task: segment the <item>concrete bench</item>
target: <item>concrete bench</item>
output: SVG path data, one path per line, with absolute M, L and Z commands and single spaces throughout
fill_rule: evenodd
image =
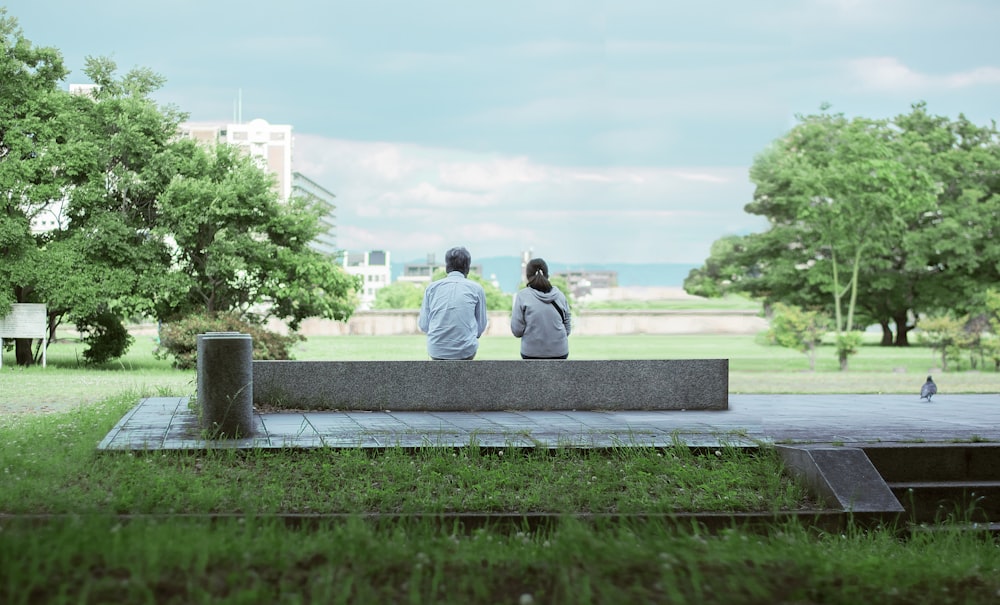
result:
M 571 410 L 728 410 L 728 359 L 697 359 L 693 360 L 485 360 L 463 361 L 252 361 L 253 404 L 275 409 L 432 411 Z

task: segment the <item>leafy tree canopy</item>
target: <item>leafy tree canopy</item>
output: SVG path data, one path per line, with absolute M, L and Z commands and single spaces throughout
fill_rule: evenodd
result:
M 845 332 L 877 321 L 883 328 L 883 343 L 894 343 L 904 345 L 918 315 L 950 308 L 967 311 L 979 291 L 1000 279 L 1000 250 L 995 237 L 1000 226 L 1000 147 L 995 125 L 976 126 L 962 116 L 955 120 L 929 114 L 922 102 L 893 120 L 875 120 L 825 113 L 801 117 L 798 124 L 757 156 L 749 174 L 757 188 L 745 211 L 767 217 L 770 227 L 763 233 L 727 237 L 716 242 L 704 266 L 691 272 L 684 284 L 688 292 L 713 297 L 733 290 L 763 299 L 768 305 L 778 302 L 827 311 L 834 319 L 835 330 Z
M 157 315 L 166 321 L 196 312 L 211 313 L 236 310 L 263 319 L 274 316 L 288 321 L 293 331 L 306 316 L 343 320 L 352 314 L 351 294 L 360 288 L 359 278 L 349 275 L 330 258 L 308 247 L 319 231 L 323 208 L 310 199 L 296 198 L 282 204 L 273 186 L 273 176 L 261 170 L 252 159 L 236 147 L 222 144 L 207 148 L 188 139 L 173 143 L 169 151 L 176 173 L 160 195 L 155 232 L 171 243 L 171 261 L 166 286 L 157 297 Z
M 421 283 L 397 280 L 397 281 L 383 287 L 377 291 L 373 308 L 382 310 L 403 309 L 418 309 L 422 303 L 423 295 L 425 288 Z
M 235 311 L 261 319 L 273 316 L 287 320 L 293 330 L 309 315 L 343 320 L 351 314 L 358 281 L 307 245 L 318 233 L 322 209 L 307 200 L 278 201 L 271 177 L 245 156 L 227 146 L 205 149 L 188 140 L 177 140 L 179 123 L 187 117 L 175 108 L 159 106 L 150 97 L 165 83 L 162 77 L 142 67 L 118 76 L 116 63 L 106 58 L 88 58 L 84 72 L 96 86 L 90 94 L 71 94 L 60 86 L 67 72 L 57 49 L 34 47 L 0 7 L 0 253 L 0 314 L 6 314 L 14 302 L 41 302 L 47 304 L 51 335 L 62 320 L 72 321 L 89 334 L 84 341 L 101 349 L 93 358 L 121 354 L 128 343 L 120 328 L 124 319 L 143 315 L 170 320 L 193 312 Z M 16 340 L 17 364 L 26 365 L 35 361 L 28 338 Z

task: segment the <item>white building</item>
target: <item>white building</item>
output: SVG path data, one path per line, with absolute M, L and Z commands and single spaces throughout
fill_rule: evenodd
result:
M 368 310 L 372 309 L 378 290 L 390 284 L 391 280 L 390 252 L 381 250 L 374 250 L 367 252 L 344 252 L 342 256 L 342 264 L 348 274 L 361 276 L 364 282 L 361 288 L 359 310 Z
M 287 201 L 293 195 L 304 196 L 324 205 L 327 210 L 321 220 L 324 230 L 311 245 L 314 249 L 325 254 L 336 255 L 334 194 L 302 174 L 292 171 L 292 150 L 293 144 L 292 129 L 291 125 L 273 125 L 262 119 L 255 119 L 247 123 L 185 122 L 180 125 L 181 135 L 207 144 L 226 143 L 245 149 L 261 168 L 275 175 L 277 180 L 276 187 L 282 201 Z
M 260 167 L 275 175 L 277 179 L 277 188 L 282 201 L 288 200 L 292 192 L 292 125 L 273 125 L 262 119 L 254 119 L 247 123 L 241 123 L 187 122 L 180 125 L 181 135 L 208 143 L 222 142 L 238 146 L 246 150 L 257 162 Z

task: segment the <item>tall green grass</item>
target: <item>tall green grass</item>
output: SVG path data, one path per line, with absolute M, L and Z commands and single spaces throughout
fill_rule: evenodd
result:
M 139 349 L 126 362 L 93 370 L 79 366 L 74 345 L 60 342 L 51 352 L 49 369 L 4 367 L 0 375 L 0 409 L 41 400 L 68 403 L 66 413 L 0 415 L 0 603 L 321 603 L 395 602 L 416 603 L 987 603 L 1000 598 L 1000 550 L 991 535 L 949 528 L 903 535 L 899 527 L 828 534 L 793 525 L 777 525 L 759 534 L 737 529 L 716 534 L 649 521 L 612 524 L 577 522 L 571 513 L 774 510 L 816 507 L 801 488 L 783 476 L 775 454 L 766 448 L 754 455 L 734 447 L 701 457 L 684 448 L 614 450 L 605 452 L 451 449 L 361 451 L 355 450 L 98 453 L 96 445 L 141 395 L 192 394 L 194 372 L 176 372 Z M 927 372 L 929 351 L 864 348 L 847 374 L 823 369 L 813 374 L 781 366 L 805 361 L 794 352 L 762 346 L 749 337 L 641 337 L 573 338 L 575 358 L 643 358 L 728 357 L 734 367 L 731 386 L 745 376 L 752 390 L 854 388 L 870 377 L 900 376 L 900 389 Z M 423 337 L 313 338 L 298 352 L 301 359 L 425 359 Z M 371 521 L 364 515 L 366 513 L 547 512 L 565 515 L 556 525 L 537 531 L 510 532 L 488 527 L 474 531 L 433 521 Z M 996 374 L 964 372 L 935 376 L 942 390 L 968 384 L 997 393 Z M 273 517 L 284 514 L 343 513 L 346 519 L 288 526 Z M 486 338 L 479 358 L 511 358 L 513 339 Z M 198 515 L 229 512 L 242 517 L 208 520 Z M 153 518 L 123 519 L 116 513 L 157 515 Z M 59 513 L 58 519 L 37 518 L 38 513 Z
M 452 512 L 667 513 L 678 511 L 756 511 L 789 510 L 814 506 L 802 488 L 782 474 L 782 465 L 775 450 L 723 447 L 706 456 L 695 456 L 683 444 L 666 450 L 630 446 L 611 450 L 492 448 L 479 447 L 369 450 L 361 449 L 261 450 L 211 449 L 195 453 L 164 451 L 98 453 L 95 446 L 136 400 L 135 394 L 126 394 L 65 414 L 11 417 L 0 419 L 0 470 L 5 488 L 0 491 L 0 513 L 117 513 L 140 514 L 234 512 L 252 514 L 316 513 L 448 513 Z
M 566 520 L 551 529 L 535 532 L 462 531 L 458 528 L 429 523 L 376 524 L 355 520 L 297 527 L 255 518 L 210 522 L 201 520 L 131 521 L 87 517 L 41 525 L 4 522 L 0 554 L 0 601 L 9 605 L 44 603 L 481 603 L 549 604 L 636 603 L 707 604 L 822 603 L 831 605 L 993 603 L 1000 597 L 1000 550 L 987 535 L 955 531 L 913 535 L 903 540 L 889 531 L 816 534 L 796 525 L 779 526 L 765 535 L 726 530 L 716 535 L 675 529 L 655 522 L 591 525 Z

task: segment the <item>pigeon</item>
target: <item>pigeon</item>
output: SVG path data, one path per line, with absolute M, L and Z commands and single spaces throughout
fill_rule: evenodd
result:
M 937 393 L 937 387 L 933 380 L 931 376 L 928 376 L 926 382 L 922 386 L 920 394 L 920 399 L 927 399 L 929 403 L 933 395 Z

